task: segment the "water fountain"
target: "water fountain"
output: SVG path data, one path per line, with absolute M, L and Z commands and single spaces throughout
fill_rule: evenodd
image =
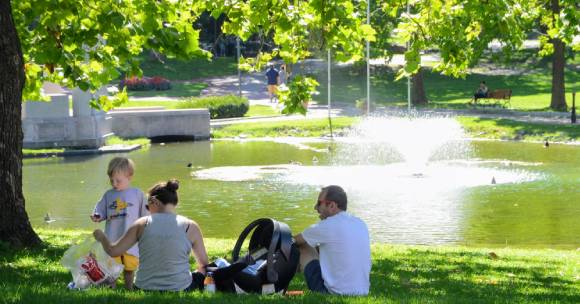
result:
M 346 189 L 349 197 L 349 211 L 364 219 L 370 228 L 373 241 L 413 244 L 440 244 L 541 246 L 577 248 L 580 231 L 578 208 L 580 171 L 571 169 L 580 166 L 580 148 L 572 145 L 551 144 L 548 150 L 541 144 L 466 140 L 457 122 L 448 118 L 414 118 L 384 117 L 363 120 L 348 136 L 333 139 L 305 138 L 251 139 L 153 145 L 149 149 L 128 154 L 138 166 L 134 181 L 135 186 L 145 189 L 157 181 L 172 177 L 180 179 L 180 213 L 195 219 L 203 228 L 207 237 L 229 237 L 257 217 L 273 217 L 289 223 L 293 230 L 299 231 L 318 220 L 313 208 L 319 187 L 337 183 Z M 46 225 L 43 217 L 48 212 L 56 221 L 51 226 L 67 228 L 95 228 L 86 218 L 95 202 L 109 186 L 104 169 L 112 155 L 87 158 L 61 158 L 42 160 L 26 160 L 24 164 L 24 188 L 30 220 L 36 225 Z
M 264 166 L 246 166 L 218 167 L 194 172 L 194 178 L 228 181 L 274 180 L 280 183 L 313 186 L 317 187 L 332 184 L 341 185 L 346 189 L 351 201 L 350 211 L 366 219 L 376 240 L 406 243 L 410 238 L 415 243 L 441 243 L 460 240 L 458 231 L 462 216 L 460 203 L 463 190 L 475 187 L 492 187 L 497 185 L 527 182 L 541 178 L 539 174 L 513 168 L 509 161 L 481 161 L 470 156 L 473 152 L 470 142 L 466 140 L 462 128 L 454 119 L 442 117 L 427 118 L 389 117 L 372 117 L 364 120 L 344 137 L 335 140 L 336 147 L 329 152 L 327 165 L 307 165 L 284 164 Z M 534 164 L 519 163 L 519 168 Z

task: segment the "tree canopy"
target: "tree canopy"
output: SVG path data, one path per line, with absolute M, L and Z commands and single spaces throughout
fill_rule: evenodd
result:
M 474 0 L 417 0 L 409 2 L 413 7 L 412 14 L 402 14 L 398 28 L 402 38 L 410 43 L 410 49 L 404 54 L 407 62 L 399 77 L 407 76 L 416 72 L 420 67 L 420 53 L 424 50 L 435 47 L 440 53 L 442 61 L 433 68 L 447 75 L 458 77 L 465 75 L 467 69 L 476 63 L 493 40 L 502 44 L 503 51 L 509 54 L 520 48 L 529 33 L 535 31 L 540 33 L 541 50 L 540 55 L 548 56 L 554 53 L 554 61 L 552 97 L 551 107 L 557 109 L 565 109 L 563 68 L 564 69 L 563 49 L 566 44 L 576 50 L 580 50 L 580 41 L 573 41 L 580 33 L 580 4 L 575 0 L 490 0 L 485 2 Z M 401 11 L 405 3 L 385 1 L 384 8 Z
M 365 18 L 356 11 L 357 6 L 367 3 L 346 0 L 290 1 L 271 1 L 255 0 L 239 2 L 222 1 L 161 1 L 153 0 L 131 1 L 106 0 L 96 3 L 90 1 L 61 0 L 57 1 L 27 0 L 14 2 L 13 15 L 22 46 L 25 64 L 26 80 L 24 99 L 40 99 L 39 90 L 44 80 L 87 90 L 95 90 L 119 77 L 121 71 L 140 76 L 139 62 L 135 59 L 146 48 L 177 58 L 211 57 L 210 53 L 199 47 L 199 31 L 192 26 L 203 12 L 209 12 L 215 19 L 224 14 L 226 18 L 222 29 L 224 33 L 235 35 L 246 41 L 255 32 L 272 36 L 278 48 L 274 52 L 261 54 L 256 58 L 246 58 L 242 60 L 242 67 L 248 69 L 257 68 L 277 55 L 287 62 L 294 63 L 310 55 L 312 34 L 319 34 L 322 42 L 321 48 L 331 48 L 337 60 L 356 60 L 362 57 L 365 38 L 372 39 L 373 31 L 370 26 L 363 24 Z M 99 106 L 108 109 L 116 105 L 105 99 L 100 101 Z
M 246 39 L 257 32 L 272 36 L 279 48 L 272 52 L 259 54 L 257 59 L 246 58 L 242 64 L 247 68 L 259 67 L 264 62 L 278 56 L 288 62 L 295 62 L 309 56 L 312 45 L 311 37 L 313 33 L 320 36 L 320 49 L 331 49 L 338 60 L 361 59 L 365 39 L 372 39 L 374 31 L 363 23 L 364 17 L 356 11 L 356 7 L 366 2 L 343 0 L 290 1 L 286 0 L 252 0 L 236 2 L 221 0 L 216 1 L 204 0 L 107 0 L 99 1 L 77 0 L 24 0 L 18 1 L 0 0 L 0 20 L 6 25 L 1 31 L 1 45 L 16 46 L 3 49 L 3 60 L 0 64 L 0 76 L 13 77 L 10 83 L 0 87 L 0 113 L 6 113 L 2 126 L 2 141 L 0 155 L 4 161 L 0 165 L 0 174 L 4 182 L 0 188 L 1 219 L 11 219 L 0 223 L 0 240 L 19 245 L 34 245 L 38 240 L 31 228 L 24 207 L 24 198 L 22 192 L 22 136 L 20 116 L 22 99 L 41 100 L 40 87 L 45 80 L 71 87 L 94 91 L 126 72 L 133 75 L 141 74 L 137 57 L 145 49 L 151 49 L 171 57 L 186 58 L 197 56 L 209 58 L 211 54 L 199 47 L 199 31 L 193 28 L 196 19 L 205 11 L 216 17 L 225 14 L 226 21 L 223 25 L 222 31 Z M 301 112 L 301 100 L 309 97 L 316 82 L 308 77 L 295 77 L 295 89 L 289 93 L 286 102 L 295 106 L 288 108 Z M 117 101 L 102 98 L 93 104 L 106 110 L 117 105 Z

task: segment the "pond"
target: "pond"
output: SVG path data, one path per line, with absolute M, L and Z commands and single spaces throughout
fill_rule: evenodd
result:
M 398 126 L 369 123 L 343 138 L 329 139 L 228 140 L 220 141 L 158 144 L 125 155 L 134 160 L 137 166 L 133 185 L 146 191 L 154 182 L 175 178 L 181 181 L 179 213 L 196 220 L 200 225 L 206 237 L 236 238 L 244 227 L 253 220 L 262 217 L 272 217 L 289 224 L 295 234 L 319 219 L 313 209 L 320 187 L 331 184 L 343 185 L 349 197 L 348 211 L 364 219 L 370 229 L 372 241 L 409 244 L 456 244 L 474 246 L 580 248 L 580 146 L 552 144 L 547 149 L 541 143 L 526 143 L 464 140 L 448 122 L 424 123 L 422 128 L 400 121 Z M 103 225 L 90 222 L 89 216 L 95 203 L 109 187 L 106 170 L 109 160 L 118 155 L 109 155 L 24 160 L 23 172 L 26 207 L 33 226 L 94 229 Z M 47 211 L 56 222 L 45 224 L 43 219 Z M 400 128 L 411 128 L 401 136 Z M 455 131 L 445 133 L 436 128 Z

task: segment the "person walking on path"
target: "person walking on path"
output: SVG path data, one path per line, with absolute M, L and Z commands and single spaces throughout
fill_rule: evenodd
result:
M 348 295 L 368 295 L 370 284 L 371 257 L 370 252 L 370 239 L 367 225 L 360 219 L 347 213 L 347 195 L 340 186 L 331 185 L 322 189 L 318 197 L 315 209 L 319 214 L 321 221 L 313 225 L 294 237 L 300 251 L 300 270 L 303 271 L 308 288 L 314 292 Z
M 282 86 L 287 84 L 287 82 L 289 75 L 287 71 L 286 66 L 284 63 L 283 65 L 281 65 L 279 73 L 279 81 L 278 85 Z
M 268 69 L 266 73 L 267 82 L 267 86 L 270 100 L 270 102 L 274 102 L 275 98 L 277 101 L 277 88 L 279 80 L 279 72 L 275 69 L 273 64 L 269 63 L 271 64 L 268 64 Z

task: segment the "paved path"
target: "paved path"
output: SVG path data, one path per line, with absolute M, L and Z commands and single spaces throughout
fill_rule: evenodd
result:
M 448 116 L 461 115 L 488 118 L 502 118 L 525 122 L 543 123 L 552 124 L 570 124 L 570 113 L 543 112 L 526 112 L 502 109 L 478 108 L 473 109 L 452 110 L 444 109 L 427 109 L 413 110 L 416 115 L 450 115 Z M 265 78 L 260 74 L 244 74 L 242 80 L 242 94 L 249 99 L 250 105 L 267 105 L 279 110 L 277 103 L 270 103 L 265 83 Z M 212 120 L 211 126 L 220 126 L 230 124 L 235 124 L 249 122 L 303 119 L 328 117 L 328 108 L 326 104 L 318 104 L 314 103 L 309 106 L 307 116 L 299 115 L 268 117 L 259 117 Z M 216 78 L 208 79 L 208 87 L 202 91 L 202 95 L 215 95 L 238 94 L 238 76 L 229 76 L 231 77 Z M 335 103 L 332 107 L 331 116 L 356 116 L 361 115 L 360 111 L 351 104 L 343 103 Z M 404 109 L 388 107 L 378 107 L 373 115 L 407 115 L 407 111 Z
M 553 124 L 570 124 L 570 113 L 540 112 L 525 112 L 503 109 L 476 108 L 472 109 L 453 110 L 441 109 L 421 109 L 413 112 L 418 115 L 447 115 L 451 116 L 460 115 L 489 118 L 502 118 L 525 122 Z M 251 105 L 260 105 L 269 106 L 276 110 L 280 110 L 278 103 L 270 103 L 263 73 L 243 73 L 241 89 L 243 96 L 247 97 Z M 265 117 L 256 117 L 212 120 L 211 125 L 215 126 L 262 121 L 272 121 L 317 118 L 328 117 L 328 106 L 314 103 L 310 105 L 306 116 L 300 115 Z M 226 95 L 230 94 L 237 95 L 239 91 L 237 75 L 223 77 L 207 78 L 208 87 L 201 92 L 202 95 Z M 331 113 L 332 116 L 360 116 L 360 111 L 351 104 L 341 103 L 334 103 Z M 378 107 L 373 115 L 408 115 L 407 110 L 399 108 Z M 308 60 L 304 65 L 305 69 L 315 69 L 325 63 L 320 60 Z M 143 97 L 130 99 L 134 100 L 177 100 L 181 98 L 165 97 Z

